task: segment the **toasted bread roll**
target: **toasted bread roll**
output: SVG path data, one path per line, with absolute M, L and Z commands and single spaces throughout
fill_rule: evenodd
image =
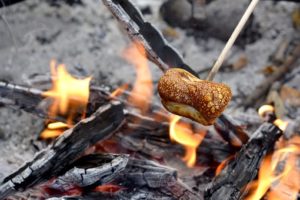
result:
M 175 114 L 183 116 L 189 118 L 198 122 L 204 125 L 212 125 L 215 121 L 218 116 L 223 112 L 231 99 L 232 94 L 230 88 L 225 84 L 202 80 L 199 79 L 190 73 L 182 69 L 176 68 L 172 68 L 167 71 L 160 79 L 158 85 L 158 89 L 161 99 L 162 103 L 167 110 Z

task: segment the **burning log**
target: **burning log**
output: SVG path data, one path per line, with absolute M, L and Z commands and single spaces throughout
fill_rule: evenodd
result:
M 47 190 L 51 189 L 63 193 L 73 189 L 80 188 L 85 188 L 90 187 L 94 185 L 100 185 L 104 184 L 109 183 L 117 177 L 121 175 L 119 174 L 124 170 L 127 165 L 129 159 L 127 155 L 119 155 L 103 156 L 89 155 L 81 158 L 76 161 L 72 166 L 73 168 L 68 171 L 63 175 L 58 177 L 50 186 L 47 186 Z
M 169 155 L 168 153 L 182 154 L 183 150 L 181 146 L 173 144 L 171 142 L 168 134 L 169 130 L 168 116 L 161 112 L 156 112 L 162 108 L 157 105 L 150 104 L 153 113 L 158 114 L 164 119 L 162 121 L 158 121 L 150 117 L 145 117 L 131 111 L 130 112 L 131 104 L 122 98 L 132 95 L 130 92 L 124 91 L 124 95 L 113 98 L 125 104 L 128 109 L 123 111 L 126 113 L 126 123 L 120 132 L 112 138 L 125 149 L 139 154 L 144 156 L 158 158 L 160 159 Z M 229 118 L 224 115 L 222 115 L 216 122 L 214 126 L 219 134 L 223 137 L 224 141 L 218 139 L 205 137 L 203 140 L 202 144 L 197 150 L 198 155 L 202 155 L 197 158 L 197 163 L 207 166 L 213 167 L 217 166 L 220 162 L 240 149 L 240 146 L 235 146 L 231 144 L 233 140 L 235 145 L 245 143 L 248 139 L 248 135 Z M 42 95 L 43 91 L 36 89 L 0 82 L 0 96 L 6 98 L 9 106 L 32 113 L 44 118 L 50 118 L 47 111 L 47 106 L 36 106 L 45 104 Z M 103 88 L 91 86 L 90 89 L 90 95 L 87 107 L 87 117 L 100 106 L 111 100 L 111 94 Z M 55 120 L 62 122 L 67 120 L 61 116 L 56 116 Z M 0 97 L 0 102 L 7 104 Z M 164 149 L 168 149 L 167 153 Z M 228 142 L 228 144 L 223 142 Z
M 63 122 L 67 120 L 62 116 L 56 116 L 54 117 L 49 115 L 49 108 L 50 104 L 43 95 L 44 91 L 37 89 L 19 85 L 4 82 L 0 81 L 0 101 L 3 105 L 18 109 L 24 110 L 25 111 L 36 115 L 43 118 L 51 119 Z M 109 93 L 104 89 L 97 87 L 90 87 L 90 94 L 88 103 L 87 108 L 87 116 L 89 116 L 95 112 L 98 108 L 108 102 L 109 97 Z M 80 115 L 82 114 L 77 114 Z
M 122 123 L 124 118 L 122 104 L 115 102 L 100 107 L 92 116 L 83 120 L 70 129 L 66 131 L 50 146 L 36 155 L 34 159 L 6 178 L 0 186 L 0 200 L 11 194 L 18 191 L 22 191 L 28 188 L 50 179 L 52 177 L 60 174 L 90 146 L 101 140 L 106 138 L 118 129 L 118 128 Z
M 83 157 L 77 160 L 74 165 L 75 167 L 68 172 L 65 175 L 58 178 L 51 187 L 69 189 L 74 183 L 78 183 L 77 178 L 70 178 L 69 173 L 73 177 L 81 177 L 83 170 L 86 171 L 84 175 L 89 174 L 87 177 L 83 176 L 79 183 L 86 180 L 89 186 L 93 185 L 96 186 L 100 184 L 105 184 L 112 181 L 113 185 L 119 186 L 124 189 L 109 194 L 110 198 L 117 199 L 122 197 L 126 199 L 131 199 L 135 197 L 141 197 L 145 195 L 152 195 L 158 197 L 167 197 L 171 199 L 202 199 L 199 195 L 195 193 L 187 186 L 177 180 L 177 173 L 174 169 L 160 165 L 152 161 L 130 158 L 126 156 L 113 155 L 109 154 L 105 155 L 101 154 L 91 154 Z M 103 162 L 111 162 L 113 164 L 114 159 L 117 165 L 119 170 L 112 170 L 115 166 L 110 166 L 107 163 L 103 165 Z M 100 193 L 92 193 L 98 198 L 106 196 L 104 191 Z M 92 179 L 89 179 L 90 175 L 92 175 Z M 94 180 L 94 182 L 90 182 L 90 180 Z M 85 188 L 88 185 L 84 184 Z
M 252 136 L 249 140 L 247 144 L 242 147 L 235 157 L 222 171 L 213 181 L 207 189 L 205 193 L 205 199 L 218 200 L 238 200 L 243 194 L 243 190 L 247 184 L 251 182 L 257 175 L 258 170 L 261 162 L 265 155 L 271 151 L 274 147 L 275 143 L 282 134 L 282 131 L 274 125 L 269 123 L 263 123 L 260 127 Z

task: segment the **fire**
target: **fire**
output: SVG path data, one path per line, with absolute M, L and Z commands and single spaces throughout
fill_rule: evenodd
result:
M 275 108 L 273 106 L 269 105 L 264 105 L 260 107 L 258 111 L 259 116 L 263 118 L 269 113 L 271 113 L 275 114 L 274 111 L 275 113 Z M 288 122 L 281 119 L 275 119 L 277 120 L 273 121 L 273 124 L 277 126 L 277 127 L 283 131 L 285 131 L 288 125 Z
M 110 95 L 111 98 L 114 98 L 120 96 L 124 91 L 128 89 L 129 85 L 127 84 L 125 84 L 121 86 L 113 91 Z
M 267 192 L 270 188 L 270 192 L 267 194 L 268 200 L 287 199 L 296 200 L 298 192 L 300 189 L 300 172 L 297 166 L 297 159 L 299 156 L 300 151 L 300 147 L 293 144 L 278 150 L 274 152 L 272 156 L 268 156 L 262 161 L 259 172 L 258 177 L 258 181 L 249 184 L 256 187 L 255 191 L 251 193 L 245 200 L 260 200 Z M 278 163 L 285 162 L 283 171 L 278 173 Z
M 67 124 L 60 122 L 53 122 L 48 124 L 46 129 L 40 134 L 40 138 L 42 139 L 46 139 L 53 138 L 57 137 L 62 134 L 63 131 L 71 127 Z
M 197 134 L 194 134 L 190 125 L 186 123 L 180 122 L 179 124 L 179 119 L 180 121 L 181 117 L 174 115 L 171 116 L 170 129 L 170 138 L 176 142 L 184 146 L 186 151 L 185 150 L 185 155 L 183 159 L 186 163 L 188 167 L 192 167 L 195 165 L 196 161 L 196 157 L 197 153 L 196 152 L 197 148 L 201 143 L 203 139 L 205 136 L 206 132 L 202 132 Z
M 234 156 L 232 156 L 234 155 L 230 156 L 221 162 L 216 169 L 215 174 L 217 177 L 225 167 L 230 160 L 233 159 Z
M 148 112 L 147 111 L 149 107 L 149 101 L 150 103 L 152 98 L 153 92 L 153 87 L 151 73 L 147 63 L 146 53 L 144 48 L 141 44 L 137 43 L 132 44 L 129 48 L 125 50 L 124 55 L 124 56 L 128 62 L 132 63 L 135 67 L 136 71 L 136 78 L 132 91 L 132 95 L 128 98 L 129 103 L 133 104 L 134 105 L 141 110 L 142 113 Z
M 91 77 L 89 77 L 82 79 L 78 79 L 69 74 L 63 64 L 56 65 L 56 63 L 53 59 L 50 64 L 52 79 L 52 85 L 53 85 L 51 89 L 43 93 L 44 96 L 52 99 L 52 103 L 49 109 L 49 116 L 53 118 L 59 115 L 65 116 L 67 119 L 67 124 L 63 124 L 57 122 L 49 124 L 47 129 L 41 134 L 45 138 L 52 137 L 56 137 L 61 131 L 62 127 L 70 126 L 73 125 L 73 121 L 76 113 L 81 113 L 83 118 L 85 114 L 86 105 L 87 105 L 89 97 L 89 88 Z
M 112 193 L 117 192 L 121 190 L 126 189 L 122 187 L 117 185 L 109 184 L 104 184 L 106 185 L 101 185 L 96 187 L 95 190 L 96 191 L 103 192 L 107 192 Z

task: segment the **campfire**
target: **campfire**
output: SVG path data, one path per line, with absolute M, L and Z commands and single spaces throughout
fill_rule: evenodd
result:
M 234 97 L 230 86 L 213 80 L 225 59 L 226 51 L 231 48 L 239 33 L 235 31 L 229 40 L 232 44 L 226 46 L 206 79 L 200 79 L 197 72 L 187 65 L 177 51 L 165 39 L 153 25 L 145 21 L 138 8 L 128 0 L 102 0 L 105 6 L 124 29 L 131 40 L 130 44 L 123 50 L 122 57 L 133 68 L 127 69 L 135 72 L 135 80 L 112 88 L 110 86 L 97 84 L 94 75 L 78 75 L 68 70 L 68 66 L 53 59 L 50 63 L 50 74 L 46 79 L 47 89 L 0 81 L 0 104 L 35 115 L 43 120 L 43 127 L 34 142 L 42 144 L 43 148 L 39 149 L 35 156 L 12 173 L 7 175 L 0 184 L 0 199 L 155 199 L 236 200 L 240 199 L 253 200 L 299 200 L 300 182 L 299 156 L 300 152 L 300 140 L 297 122 L 289 118 L 287 113 L 280 115 L 277 99 L 269 95 L 264 103 L 260 103 L 256 112 L 251 115 L 255 120 L 256 124 L 248 120 L 243 124 L 231 116 L 235 112 L 227 112 L 228 105 Z M 270 90 L 269 83 L 278 79 L 280 75 L 294 68 L 300 55 L 300 44 L 293 45 L 281 67 L 258 89 L 260 94 Z M 242 19 L 236 31 L 241 31 L 258 1 L 253 0 Z M 154 77 L 151 73 L 151 67 L 148 60 L 154 63 L 162 73 L 161 77 Z M 254 94 L 244 102 L 247 107 L 258 94 Z

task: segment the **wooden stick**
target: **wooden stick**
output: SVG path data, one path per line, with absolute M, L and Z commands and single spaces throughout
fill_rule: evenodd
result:
M 241 19 L 230 37 L 225 46 L 214 65 L 208 75 L 207 79 L 208 81 L 212 81 L 222 65 L 229 51 L 232 47 L 237 38 L 248 20 L 250 16 L 253 12 L 255 7 L 259 1 L 260 0 L 252 0 Z

